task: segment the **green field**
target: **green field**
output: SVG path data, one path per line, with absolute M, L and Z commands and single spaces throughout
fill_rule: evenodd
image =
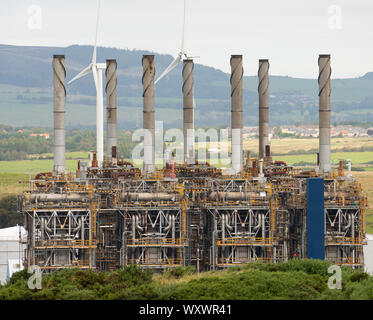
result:
M 366 219 L 366 233 L 371 234 L 373 234 L 373 212 L 372 209 L 369 213 L 371 214 L 367 214 Z
M 356 164 L 364 164 L 373 161 L 373 152 L 341 152 L 343 153 L 337 152 L 339 153 L 332 153 L 331 158 L 334 164 L 338 164 L 338 160 L 351 160 L 353 165 Z M 274 156 L 273 158 L 276 160 L 281 160 L 286 162 L 291 165 L 293 165 L 296 163 L 303 162 L 312 163 L 316 164 L 317 158 L 317 154 L 305 154 L 303 155 L 290 155 Z

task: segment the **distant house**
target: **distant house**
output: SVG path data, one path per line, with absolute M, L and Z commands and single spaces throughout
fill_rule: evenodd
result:
M 48 133 L 43 133 L 39 134 L 33 133 L 35 134 L 30 134 L 30 137 L 36 137 L 38 136 L 46 138 L 44 139 L 48 139 L 50 138 L 50 134 Z

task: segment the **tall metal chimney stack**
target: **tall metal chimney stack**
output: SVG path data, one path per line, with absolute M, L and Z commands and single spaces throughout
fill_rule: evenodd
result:
M 242 117 L 243 109 L 243 74 L 242 55 L 232 55 L 230 60 L 231 66 L 231 104 L 232 136 L 232 170 L 234 174 L 239 173 L 243 168 L 243 150 L 242 137 L 243 121 Z
M 269 76 L 269 62 L 267 59 L 259 60 L 259 68 L 258 72 L 259 84 L 258 88 L 259 100 L 259 159 L 264 159 L 266 155 L 266 148 L 269 144 L 269 117 L 268 98 Z
M 321 173 L 328 172 L 331 170 L 331 166 L 330 161 L 331 161 L 330 152 L 330 122 L 331 110 L 330 106 L 331 86 L 331 72 L 330 55 L 319 55 L 319 61 L 318 59 L 319 69 L 319 76 L 318 80 L 319 84 L 319 163 L 320 161 L 319 169 Z
M 117 147 L 117 64 L 116 60 L 106 60 L 106 83 L 107 111 L 107 158 L 112 160 L 112 151 L 113 147 Z
M 54 77 L 53 76 L 54 96 L 54 164 L 53 171 L 57 174 L 61 174 L 65 173 L 65 131 L 66 97 L 66 76 L 65 55 L 54 55 L 53 58 L 53 64 L 52 62 Z
M 184 142 L 184 161 L 188 164 L 195 164 L 195 153 L 194 120 L 194 80 L 193 75 L 194 67 L 194 63 L 192 59 L 186 59 L 183 63 L 183 110 L 183 120 Z
M 144 55 L 142 60 L 143 68 L 143 76 L 142 80 L 143 86 L 143 117 L 144 139 L 144 173 L 150 173 L 154 172 L 155 168 L 155 148 L 154 150 L 155 142 L 155 100 L 154 96 L 155 92 L 155 76 L 154 55 Z

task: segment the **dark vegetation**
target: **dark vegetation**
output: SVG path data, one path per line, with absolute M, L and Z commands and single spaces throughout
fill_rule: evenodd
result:
M 24 221 L 23 222 L 23 217 L 21 214 L 17 214 L 17 197 L 15 196 L 7 196 L 5 197 L 0 199 L 0 229 L 5 228 L 12 227 L 18 224 L 18 225 L 22 225 Z
M 210 299 L 224 300 L 231 299 L 257 300 L 276 299 L 299 300 L 330 299 L 373 299 L 373 278 L 360 270 L 353 270 L 346 267 L 342 267 L 342 290 L 332 290 L 328 288 L 328 279 L 333 274 L 328 274 L 329 263 L 318 260 L 293 260 L 288 262 L 273 264 L 254 263 L 218 272 L 208 272 L 201 275 L 190 275 L 193 271 L 190 267 L 173 269 L 161 275 L 154 275 L 148 270 L 142 270 L 135 266 L 111 272 L 103 272 L 85 271 L 74 269 L 58 271 L 43 276 L 42 283 L 42 290 L 28 290 L 27 281 L 30 276 L 26 270 L 14 274 L 7 285 L 0 287 L 0 299 L 32 299 L 61 300 L 114 300 L 174 300 L 195 299 L 199 300 Z
M 31 155 L 38 155 L 53 152 L 53 130 L 49 129 L 33 128 L 20 128 L 0 125 L 0 161 L 26 160 Z M 66 152 L 80 152 L 84 151 L 88 152 L 96 149 L 96 132 L 93 130 L 79 130 L 76 129 L 72 130 L 68 130 L 66 134 Z M 134 143 L 132 143 L 132 137 L 130 133 L 125 131 L 118 131 L 118 156 L 122 158 L 130 158 Z M 46 133 L 50 135 L 49 139 L 39 136 L 29 136 L 32 134 L 41 134 Z

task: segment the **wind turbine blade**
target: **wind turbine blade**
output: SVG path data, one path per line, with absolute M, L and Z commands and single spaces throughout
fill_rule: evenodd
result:
M 98 76 L 97 72 L 98 73 L 97 67 L 98 66 L 94 65 L 93 64 L 92 71 L 93 76 L 96 89 L 96 94 L 98 94 L 99 87 L 98 84 Z
M 182 57 L 180 54 L 165 70 L 161 75 L 155 82 L 155 84 L 158 82 L 170 72 L 175 68 L 182 59 Z
M 92 63 L 95 64 L 97 60 L 97 46 L 98 32 L 99 28 L 100 12 L 100 6 L 101 2 L 102 1 L 98 0 L 98 8 L 97 17 L 96 28 L 96 32 L 94 48 L 93 52 Z
M 92 65 L 89 66 L 83 70 L 76 76 L 71 80 L 67 83 L 70 84 L 75 81 L 89 74 L 92 70 Z
M 181 52 L 182 54 L 185 53 L 185 35 L 186 19 L 186 0 L 184 0 L 184 11 L 183 24 L 182 35 Z

